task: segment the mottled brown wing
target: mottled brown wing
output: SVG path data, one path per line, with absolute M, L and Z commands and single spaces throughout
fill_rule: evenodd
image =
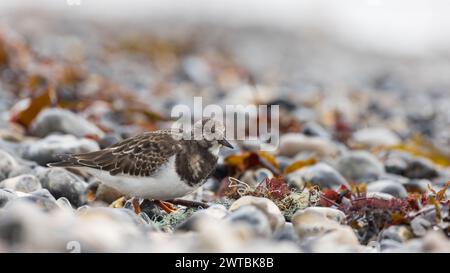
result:
M 169 158 L 177 153 L 180 148 L 177 142 L 171 136 L 170 131 L 156 131 L 136 136 L 122 141 L 102 150 L 88 153 L 70 155 L 70 161 L 74 164 L 71 166 L 83 166 L 101 170 L 108 171 L 112 175 L 124 174 L 134 176 L 150 176 L 161 166 L 168 162 Z

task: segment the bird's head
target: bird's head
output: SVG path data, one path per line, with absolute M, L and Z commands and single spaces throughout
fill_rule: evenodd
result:
M 209 148 L 212 151 L 218 150 L 221 146 L 225 146 L 229 148 L 233 148 L 233 146 L 226 140 L 225 135 L 225 128 L 224 124 L 220 121 L 216 119 L 210 118 L 203 118 L 195 123 L 192 131 L 194 139 L 198 141 L 199 145 L 205 148 Z

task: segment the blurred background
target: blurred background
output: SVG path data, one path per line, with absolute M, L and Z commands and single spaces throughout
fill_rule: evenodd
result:
M 450 194 L 450 136 L 450 2 L 446 0 L 272 0 L 221 1 L 195 0 L 122 1 L 118 0 L 0 0 L 0 252 L 23 251 L 68 251 L 67 242 L 80 242 L 86 252 L 119 251 L 211 251 L 324 252 L 347 251 L 365 252 L 382 251 L 450 251 L 450 224 L 446 194 Z M 198 191 L 184 198 L 218 205 L 209 212 L 221 222 L 213 221 L 193 208 L 179 205 L 175 214 L 160 210 L 151 202 L 141 200 L 142 212 L 138 215 L 132 212 L 130 200 L 125 202 L 122 209 L 108 207 L 123 194 L 84 172 L 46 167 L 48 163 L 57 161 L 56 154 L 96 151 L 133 135 L 170 126 L 172 107 L 178 103 L 193 107 L 193 96 L 202 96 L 203 104 L 280 105 L 280 144 L 276 152 L 263 153 L 250 143 L 236 143 L 234 150 L 222 151 L 216 172 Z M 265 204 L 272 211 L 256 214 L 254 208 L 233 211 L 246 203 L 239 201 L 242 195 L 262 197 L 264 201 L 247 201 L 254 205 Z M 342 208 L 361 197 L 372 193 L 373 207 Z M 306 208 L 313 212 L 326 209 L 337 219 L 303 217 Z M 195 219 L 206 220 L 197 231 L 185 237 L 181 231 L 194 229 Z M 248 191 L 238 192 L 231 181 L 239 181 Z M 381 244 L 377 251 L 365 246 L 371 241 Z M 259 115 L 250 118 L 269 123 L 269 118 Z M 433 230 L 444 230 L 443 234 L 427 236 Z M 320 240 L 303 240 L 310 235 Z

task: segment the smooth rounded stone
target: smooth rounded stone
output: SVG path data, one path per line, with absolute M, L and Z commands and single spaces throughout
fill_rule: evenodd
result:
M 393 250 L 392 251 L 388 249 L 386 252 L 419 253 L 446 253 L 450 252 L 450 243 L 448 239 L 442 231 L 431 230 L 426 233 L 426 235 L 420 238 L 410 240 L 404 243 L 400 247 Z
M 321 235 L 332 230 L 334 230 L 340 227 L 342 222 L 345 221 L 345 215 L 343 212 L 330 208 L 314 207 L 310 207 L 303 210 L 300 210 L 295 213 L 292 218 L 292 222 L 297 233 L 300 238 L 304 238 L 308 237 Z
M 274 177 L 273 173 L 268 169 L 264 168 L 260 168 L 255 170 L 255 177 L 256 181 L 258 184 L 264 181 L 266 180 L 264 179 L 270 179 Z
M 409 192 L 424 193 L 428 191 L 428 184 L 432 184 L 432 182 L 428 180 L 424 179 L 413 179 L 403 183 L 402 183 L 406 190 Z
M 49 163 L 58 161 L 57 155 L 60 154 L 77 153 L 81 153 L 95 151 L 99 149 L 98 145 L 95 141 L 88 139 L 79 139 L 71 135 L 51 135 L 35 142 L 28 143 L 28 144 L 23 153 L 23 158 L 34 161 L 43 166 Z
M 204 213 L 217 219 L 222 219 L 229 215 L 230 213 L 226 208 L 224 205 L 218 204 L 214 204 L 210 206 L 207 209 L 199 210 L 198 213 Z
M 65 197 L 61 197 L 56 200 L 56 204 L 57 204 L 59 208 L 64 209 L 70 211 L 74 211 L 72 205 L 71 205 L 69 200 Z
M 411 178 L 422 179 L 429 179 L 437 177 L 439 174 L 433 163 L 429 160 L 425 158 L 414 158 L 409 162 L 407 167 L 405 171 L 404 172 L 404 176 Z
M 136 215 L 134 211 L 128 209 L 122 208 L 98 207 L 90 207 L 81 211 L 77 210 L 76 215 L 84 219 L 92 217 L 105 217 L 109 218 L 113 220 L 117 223 L 121 222 L 128 223 L 136 225 L 141 225 L 145 224 L 145 221 L 137 215 Z
M 0 150 L 0 181 L 5 179 L 9 177 L 9 174 L 13 171 L 19 166 L 16 160 L 8 153 L 2 150 Z
M 421 248 L 422 252 L 443 252 L 447 253 L 450 252 L 450 242 L 448 238 L 442 233 L 443 232 L 430 230 L 426 234 L 421 241 Z
M 307 166 L 288 174 L 285 178 L 287 184 L 292 187 L 299 189 L 303 189 L 306 183 L 320 186 L 322 188 L 337 188 L 342 185 L 349 187 L 349 185 L 343 176 L 332 167 L 325 163 L 320 162 L 316 164 L 311 166 Z
M 386 172 L 395 174 L 399 175 L 403 175 L 408 167 L 408 163 L 410 159 L 410 157 L 408 154 L 399 152 L 391 152 L 387 157 L 384 162 Z
M 322 214 L 324 216 L 329 219 L 337 222 L 341 224 L 344 224 L 346 220 L 346 216 L 345 216 L 344 212 L 341 211 L 337 209 L 326 207 L 309 207 L 303 210 L 304 213 L 315 212 Z
M 398 135 L 393 132 L 387 128 L 379 127 L 380 128 L 374 127 L 376 128 L 367 128 L 361 129 L 353 133 L 352 140 L 354 142 L 357 144 L 366 146 L 370 147 L 381 146 L 391 146 L 399 144 L 401 140 Z
M 13 205 L 18 202 L 26 202 L 34 204 L 37 207 L 43 210 L 44 211 L 48 212 L 56 209 L 60 207 L 56 204 L 56 200 L 51 196 L 49 192 L 44 189 L 41 189 L 34 192 L 25 195 L 12 200 L 6 204 L 6 207 Z
M 419 217 L 422 217 L 434 225 L 438 224 L 439 222 L 438 218 L 436 216 L 436 207 L 433 205 L 426 205 L 421 211 L 421 216 Z M 440 212 L 441 218 L 445 218 L 448 217 L 449 211 L 445 206 L 440 205 Z
M 248 170 L 243 173 L 239 179 L 239 180 L 253 188 L 264 181 L 265 181 L 266 177 L 270 179 L 274 177 L 273 173 L 269 170 L 265 168 L 258 168 L 260 169 L 252 170 Z
M 405 198 L 409 195 L 408 194 L 404 186 L 401 184 L 397 182 L 389 180 L 377 180 L 379 181 L 370 182 L 367 186 L 366 190 L 368 191 L 366 192 L 377 192 L 386 193 L 398 198 Z
M 281 241 L 289 241 L 298 243 L 299 241 L 299 237 L 298 237 L 296 232 L 292 223 L 288 222 L 286 222 L 284 226 L 280 229 L 275 232 L 272 237 L 274 240 Z
M 413 234 L 420 237 L 424 236 L 426 234 L 428 229 L 432 226 L 432 223 L 426 219 L 422 216 L 417 216 L 412 220 L 410 224 Z
M 414 237 L 411 231 L 407 226 L 401 225 L 394 225 L 396 226 L 391 226 L 381 231 L 379 235 L 379 241 L 381 241 L 387 239 L 393 240 L 399 242 L 405 242 L 410 239 Z
M 15 193 L 10 190 L 6 189 L 0 189 L 0 208 L 2 207 L 11 200 L 12 200 L 19 197 L 15 194 Z
M 320 157 L 328 156 L 332 156 L 336 155 L 337 151 L 335 144 L 328 140 L 319 137 L 315 137 L 307 136 L 303 134 L 293 133 L 287 133 L 280 137 L 279 151 L 279 155 L 290 157 L 294 156 L 300 152 L 311 152 Z
M 48 189 L 51 194 L 56 198 L 65 197 L 69 200 L 71 204 L 75 205 L 77 207 L 83 205 L 85 202 L 85 197 L 86 183 L 79 178 L 75 175 L 63 169 L 59 168 L 51 168 L 44 174 L 40 177 L 41 183 L 44 188 Z
M 285 220 L 283 215 L 277 205 L 267 198 L 250 196 L 243 196 L 237 200 L 230 206 L 229 211 L 232 212 L 236 211 L 242 207 L 249 205 L 254 206 L 263 212 L 266 217 L 268 218 L 270 225 L 272 231 L 275 231 L 284 226 Z
M 303 130 L 302 133 L 308 136 L 312 136 L 319 137 L 323 139 L 331 139 L 331 137 L 330 133 L 319 124 L 315 122 L 311 121 L 308 122 L 302 126 Z
M 11 189 L 15 191 L 18 191 L 27 193 L 35 191 L 41 189 L 42 187 L 39 180 L 36 176 L 27 174 L 23 174 L 25 175 L 22 175 L 6 179 L 1 182 L 0 183 L 0 188 L 6 188 Z
M 10 202 L 2 209 L 2 213 L 0 215 L 0 241 L 6 242 L 8 245 L 17 246 L 28 243 L 33 240 L 33 238 L 39 234 L 41 236 L 43 231 L 42 226 L 46 226 L 49 222 L 45 222 L 46 218 L 42 211 L 35 205 L 24 200 L 14 202 Z
M 253 234 L 258 236 L 267 237 L 272 234 L 272 229 L 268 218 L 261 210 L 254 206 L 250 205 L 246 205 L 244 206 L 240 206 L 237 210 L 233 211 L 230 215 L 225 218 L 227 221 L 233 225 L 239 224 L 243 224 L 251 228 Z
M 201 226 L 206 224 L 207 225 L 213 222 L 216 222 L 220 220 L 213 216 L 212 216 L 207 213 L 204 213 L 200 211 L 197 211 L 192 215 L 188 218 L 176 226 L 175 229 L 177 231 L 197 231 L 202 230 Z
M 187 219 L 176 227 L 175 229 L 179 231 L 186 231 L 199 230 L 199 226 L 204 222 L 209 222 L 222 219 L 231 214 L 230 213 L 225 206 L 219 204 L 215 204 L 205 209 L 199 210 L 195 212 Z
M 359 242 L 357 237 L 351 227 L 347 226 L 338 225 L 336 228 L 328 230 L 320 236 L 313 238 L 310 243 L 305 246 L 310 252 L 317 253 L 344 252 L 363 252 L 364 248 Z
M 384 172 L 384 167 L 382 163 L 373 155 L 368 152 L 364 151 L 353 151 L 339 158 L 336 165 L 337 170 L 349 181 L 358 183 L 365 182 L 370 182 L 378 179 Z
M 56 132 L 60 133 L 73 135 L 79 137 L 83 137 L 89 135 L 94 135 L 99 137 L 103 137 L 104 133 L 95 125 L 90 122 L 79 115 L 72 112 L 68 110 L 57 108 L 48 108 L 40 112 L 31 125 L 30 129 L 30 133 L 41 138 Z
M 35 166 L 27 166 L 21 165 L 19 162 L 20 166 L 16 168 L 12 171 L 9 174 L 9 178 L 11 178 L 23 175 L 34 175 L 36 171 L 35 168 Z M 37 163 L 33 162 L 31 163 L 35 164 Z
M 388 250 L 391 251 L 392 251 L 401 247 L 402 247 L 402 243 L 395 240 L 389 239 L 384 239 L 379 242 L 379 244 L 380 250 L 383 252 Z

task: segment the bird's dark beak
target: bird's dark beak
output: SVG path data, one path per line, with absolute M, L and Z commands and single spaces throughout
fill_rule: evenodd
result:
M 233 146 L 225 139 L 220 139 L 222 140 L 217 141 L 224 146 L 228 147 L 229 148 L 233 149 Z

